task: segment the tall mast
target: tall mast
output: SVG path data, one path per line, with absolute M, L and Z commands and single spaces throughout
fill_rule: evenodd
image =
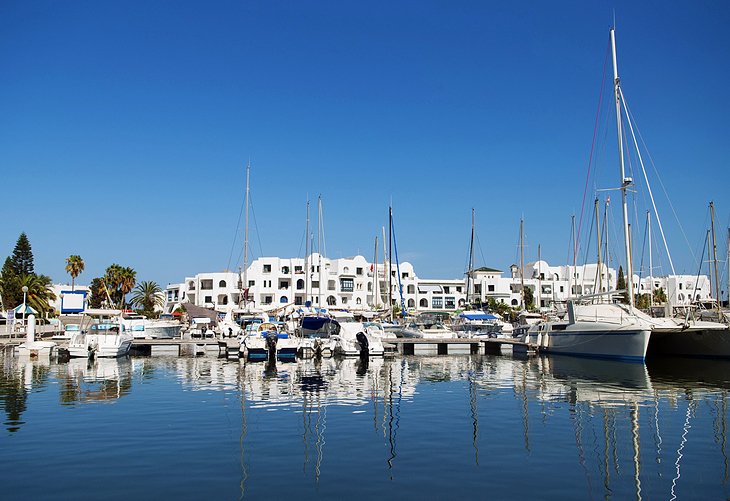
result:
M 318 200 L 318 276 L 319 280 L 318 297 L 318 305 L 320 309 L 323 308 L 322 301 L 323 297 L 322 293 L 323 289 L 322 278 L 322 231 L 323 227 L 322 214 L 322 210 L 321 195 L 319 195 Z
M 520 267 L 521 289 L 521 297 L 520 301 L 522 310 L 526 309 L 525 301 L 524 286 L 524 255 L 523 232 L 523 220 L 521 217 L 520 224 Z
M 597 286 L 593 293 L 596 294 L 602 292 L 602 263 L 601 256 L 602 246 L 601 235 L 602 237 L 599 216 L 599 212 L 598 205 L 599 201 L 597 197 L 594 201 L 594 208 L 596 224 L 597 248 Z
M 710 204 L 712 237 L 713 255 L 715 282 L 716 295 L 715 298 L 717 302 L 718 320 L 722 319 L 722 314 L 720 304 L 720 294 L 719 275 L 718 270 L 717 249 L 715 233 L 714 220 L 714 202 L 711 201 Z
M 618 74 L 615 37 L 615 30 L 611 27 L 610 34 L 612 51 L 614 82 L 614 92 L 616 108 L 617 134 L 621 187 L 624 236 L 627 269 L 626 278 L 628 293 L 629 304 L 634 306 L 633 269 L 629 225 L 629 218 L 627 202 L 627 190 L 632 183 L 632 179 L 625 176 L 624 154 L 622 140 L 622 129 L 621 100 L 620 79 Z
M 649 296 L 650 294 L 649 302 L 651 308 L 653 305 L 653 271 L 652 248 L 651 220 L 651 212 L 647 210 L 647 227 L 649 246 Z
M 389 209 L 389 228 L 388 243 L 389 247 L 388 252 L 388 271 L 387 269 L 388 277 L 388 303 L 389 315 L 391 322 L 393 319 L 392 288 L 392 217 L 392 205 Z
M 539 311 L 542 305 L 542 301 L 541 294 L 542 294 L 541 287 L 541 246 L 542 245 L 538 244 L 538 275 L 537 298 L 537 307 Z
M 472 215 L 471 232 L 470 245 L 469 260 L 467 276 L 466 301 L 467 305 L 471 305 L 470 299 L 470 295 L 473 301 L 473 294 L 472 290 L 474 286 L 473 281 L 474 259 L 474 244 L 475 222 L 475 210 L 476 209 L 472 208 Z
M 243 274 L 244 307 L 248 310 L 248 283 L 247 279 L 248 261 L 248 253 L 249 209 L 249 203 L 250 189 L 249 185 L 250 175 L 250 160 L 248 160 L 246 168 L 246 180 L 245 203 L 245 216 L 244 239 L 244 251 Z
M 573 244 L 573 271 L 572 282 L 573 280 L 572 295 L 577 297 L 577 246 L 575 226 L 575 216 L 574 213 L 571 217 L 571 229 Z
M 374 248 L 373 269 L 373 275 L 372 298 L 373 296 L 372 305 L 373 308 L 377 308 L 377 301 L 379 297 L 379 293 L 378 291 L 379 287 L 378 280 L 378 238 L 376 235 L 375 240 Z
M 311 272 L 310 267 L 311 245 L 309 232 L 310 216 L 310 203 L 307 196 L 306 205 L 306 213 L 305 236 L 305 268 L 304 266 L 305 274 L 305 296 L 304 303 L 306 304 L 310 299 L 310 274 Z

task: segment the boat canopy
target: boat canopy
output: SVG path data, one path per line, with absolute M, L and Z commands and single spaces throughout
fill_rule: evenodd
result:
M 499 318 L 494 315 L 488 313 L 480 312 L 471 312 L 467 313 L 465 312 L 460 314 L 459 313 L 459 317 L 467 320 L 495 320 Z

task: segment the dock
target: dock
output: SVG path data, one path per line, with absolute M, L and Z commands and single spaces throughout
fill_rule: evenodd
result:
M 505 338 L 435 338 L 431 339 L 417 338 L 385 339 L 384 344 L 389 344 L 395 347 L 397 353 L 404 355 L 438 355 L 461 354 L 498 354 L 508 351 L 519 353 L 529 353 L 537 351 L 535 346 L 515 339 Z

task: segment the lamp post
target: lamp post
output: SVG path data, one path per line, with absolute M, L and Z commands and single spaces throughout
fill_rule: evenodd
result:
M 27 285 L 22 287 L 23 295 L 23 303 L 22 318 L 22 322 L 24 329 L 25 327 L 25 320 L 26 304 L 26 300 L 28 289 Z

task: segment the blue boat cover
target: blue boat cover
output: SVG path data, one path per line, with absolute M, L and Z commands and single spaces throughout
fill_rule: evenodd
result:
M 468 320 L 494 320 L 498 318 L 494 315 L 482 312 L 471 312 L 469 313 L 461 313 L 458 317 L 464 318 Z

